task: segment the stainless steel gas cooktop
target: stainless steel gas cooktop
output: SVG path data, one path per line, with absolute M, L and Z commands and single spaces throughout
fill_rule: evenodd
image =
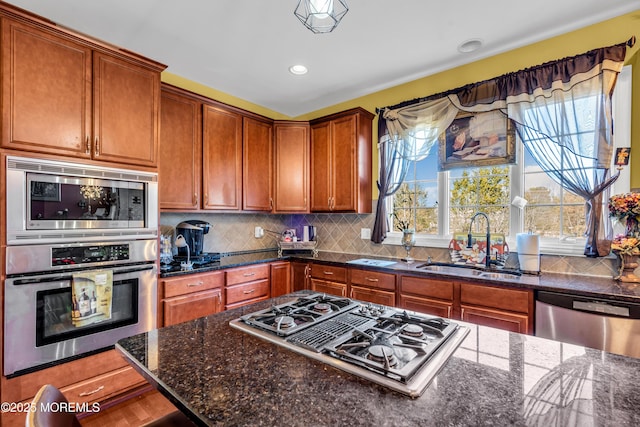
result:
M 346 298 L 323 294 L 312 294 L 293 301 L 243 316 L 230 322 L 231 326 L 263 339 L 413 397 L 420 396 L 468 333 L 469 329 L 450 320 L 410 311 L 362 302 Z

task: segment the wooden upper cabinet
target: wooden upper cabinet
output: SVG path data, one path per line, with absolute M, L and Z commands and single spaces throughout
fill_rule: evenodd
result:
M 86 46 L 25 24 L 2 18 L 2 52 L 2 147 L 14 149 L 78 157 L 90 158 L 90 146 L 92 115 L 92 50 Z
M 160 209 L 186 210 L 198 209 L 200 205 L 202 173 L 202 105 L 199 100 L 174 88 L 165 85 L 162 89 L 161 98 L 161 125 L 160 146 L 159 181 Z
M 160 74 L 122 59 L 95 52 L 94 57 L 94 122 L 93 155 L 95 159 L 122 163 L 143 165 L 152 167 L 157 166 L 158 136 L 159 132 Z
M 215 210 L 240 210 L 242 206 L 242 144 L 243 118 L 241 114 L 221 107 L 210 105 L 204 105 L 203 110 L 203 208 Z
M 243 190 L 243 198 L 242 209 L 254 211 L 271 211 L 273 207 L 272 185 L 273 167 L 273 127 L 270 122 L 262 121 L 247 117 L 243 117 L 243 160 L 242 164 L 243 176 L 242 186 Z
M 361 108 L 357 108 L 311 121 L 311 211 L 326 212 L 334 211 L 343 212 L 370 213 L 372 209 L 372 136 L 371 131 L 373 114 Z
M 53 27 L 49 29 L 43 24 L 32 25 L 2 16 L 2 132 L 1 147 L 50 154 L 152 167 L 157 167 L 160 89 L 160 72 L 164 66 L 113 50 L 95 42 Z
M 274 180 L 274 212 L 291 213 L 309 213 L 309 176 L 310 148 L 309 124 L 299 122 L 275 122 L 274 127 L 275 167 Z

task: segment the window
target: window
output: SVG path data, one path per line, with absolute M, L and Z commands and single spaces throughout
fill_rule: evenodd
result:
M 583 235 L 586 224 L 584 200 L 561 187 L 542 170 L 518 138 L 517 145 L 517 164 L 510 165 L 460 169 L 438 172 L 436 150 L 424 159 L 413 163 L 400 189 L 391 197 L 387 199 L 387 211 L 392 215 L 392 229 L 384 243 L 399 244 L 402 228 L 412 228 L 416 229 L 416 244 L 422 246 L 447 247 L 452 233 L 467 232 L 471 216 L 478 211 L 486 212 L 491 220 L 491 233 L 502 233 L 506 235 L 511 247 L 515 249 L 515 234 L 531 230 L 541 235 L 541 248 L 544 253 L 573 254 L 582 255 L 585 241 Z M 616 90 L 621 96 L 614 95 L 614 122 L 616 126 L 615 146 L 630 146 L 631 70 L 628 65 L 619 76 Z M 612 194 L 629 191 L 629 170 L 622 173 L 620 178 L 612 189 Z M 512 206 L 511 201 L 517 196 L 524 198 L 528 202 L 524 209 Z M 581 112 L 585 120 L 589 120 L 590 112 Z M 582 167 L 596 167 L 592 163 Z

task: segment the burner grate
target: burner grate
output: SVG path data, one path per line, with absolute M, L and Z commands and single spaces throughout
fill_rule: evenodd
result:
M 327 344 L 357 327 L 361 326 L 372 320 L 366 317 L 361 316 L 350 313 L 345 313 L 302 331 L 288 338 L 287 341 L 295 345 L 298 345 L 318 352 L 322 351 L 323 347 Z

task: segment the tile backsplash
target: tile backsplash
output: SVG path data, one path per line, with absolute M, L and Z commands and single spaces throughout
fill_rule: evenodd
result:
M 276 215 L 253 213 L 205 213 L 161 213 L 161 233 L 174 235 L 175 226 L 184 220 L 193 219 L 209 222 L 211 226 L 210 232 L 204 236 L 204 251 L 209 252 L 232 252 L 276 248 L 279 236 L 286 228 L 297 228 L 300 233 L 303 225 L 315 225 L 319 251 L 338 252 L 375 256 L 400 258 L 406 254 L 401 246 L 376 244 L 367 239 L 361 239 L 360 234 L 361 228 L 373 228 L 374 214 L 335 214 Z M 586 275 L 595 276 L 612 277 L 616 275 L 619 263 L 614 257 L 593 258 L 569 256 L 542 255 L 541 260 L 541 271 L 548 272 Z M 435 261 L 450 261 L 448 249 L 424 247 L 415 247 L 410 254 L 418 260 L 426 260 L 429 256 Z M 511 253 L 507 261 L 507 266 L 517 267 L 517 254 Z M 265 230 L 264 237 L 254 238 L 254 230 L 257 225 Z

